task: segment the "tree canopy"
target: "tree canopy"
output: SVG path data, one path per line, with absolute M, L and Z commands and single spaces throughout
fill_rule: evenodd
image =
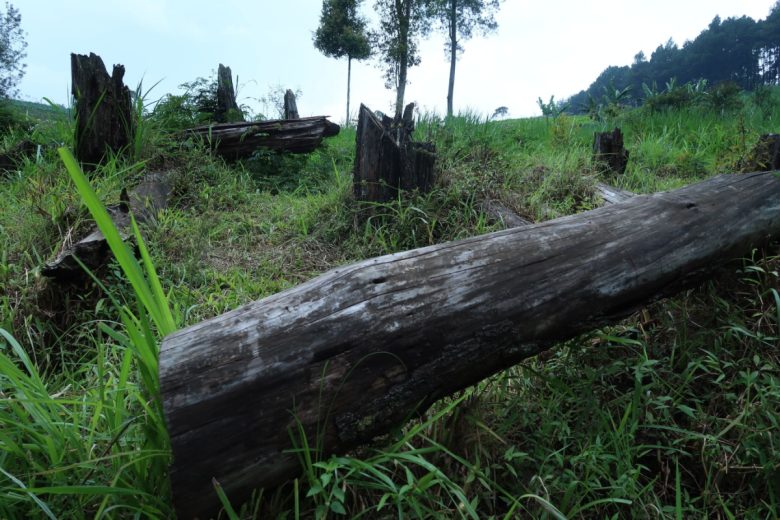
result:
M 371 45 L 366 28 L 366 20 L 357 14 L 361 0 L 323 0 L 320 24 L 314 35 L 314 46 L 329 57 L 340 58 L 346 57 L 348 65 L 347 94 L 346 124 L 349 125 L 350 113 L 350 107 L 351 61 L 367 59 L 371 54 Z
M 26 65 L 21 61 L 27 56 L 25 51 L 27 44 L 24 39 L 24 33 L 21 28 L 21 13 L 11 4 L 7 3 L 5 12 L 0 11 L 0 98 L 11 97 L 17 93 L 16 87 L 24 75 Z
M 710 84 L 731 82 L 744 89 L 753 89 L 761 85 L 771 85 L 780 83 L 780 0 L 774 6 L 766 19 L 758 21 L 746 16 L 722 20 L 718 15 L 693 41 L 687 41 L 680 47 L 671 39 L 656 48 L 648 60 L 643 52 L 639 52 L 630 66 L 611 66 L 606 68 L 587 89 L 570 98 L 571 106 L 576 110 L 586 106 L 589 99 L 600 98 L 606 90 L 629 90 L 633 103 L 638 104 L 658 86 L 692 83 L 704 80 Z
M 429 22 L 432 13 L 430 0 L 376 0 L 375 7 L 380 19 L 379 30 L 372 33 L 384 69 L 385 85 L 387 89 L 396 88 L 395 112 L 397 117 L 400 117 L 403 107 L 408 68 L 419 64 L 418 43 L 420 37 L 429 34 L 431 27 Z
M 355 59 L 360 60 L 368 58 L 372 52 L 366 29 L 366 21 L 358 15 L 359 0 L 323 0 L 320 24 L 314 35 L 314 46 L 328 57 Z

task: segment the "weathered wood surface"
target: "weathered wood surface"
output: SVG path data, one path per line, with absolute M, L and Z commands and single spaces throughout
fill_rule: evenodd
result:
M 166 207 L 171 188 L 164 173 L 153 173 L 147 175 L 138 185 L 129 190 L 123 191 L 120 204 L 108 206 L 107 210 L 122 239 L 126 240 L 132 235 L 130 215 L 134 216 L 137 222 L 153 222 L 158 212 Z M 87 235 L 74 243 L 69 236 L 55 259 L 45 264 L 41 270 L 42 275 L 64 282 L 82 281 L 87 275 L 76 260 L 77 257 L 89 270 L 94 270 L 105 264 L 112 256 L 107 241 L 97 226 L 93 226 Z
M 229 160 L 234 160 L 251 157 L 257 150 L 264 149 L 294 153 L 311 153 L 321 144 L 323 138 L 338 135 L 340 126 L 331 122 L 324 116 L 315 116 L 292 120 L 270 120 L 255 122 L 231 123 L 207 125 L 189 129 L 187 134 L 199 136 L 207 141 L 215 152 Z
M 594 162 L 611 173 L 622 175 L 626 170 L 629 157 L 629 152 L 625 149 L 622 132 L 618 127 L 611 132 L 594 133 L 593 156 Z
M 506 228 L 511 228 L 529 225 L 533 223 L 532 221 L 521 216 L 498 200 L 492 199 L 486 199 L 481 204 L 482 211 L 490 218 L 495 221 L 503 223 Z
M 395 120 L 385 116 L 380 120 L 370 109 L 361 104 L 359 112 L 356 140 L 356 154 L 353 173 L 353 187 L 356 200 L 372 202 L 383 202 L 396 199 L 399 190 L 409 190 L 418 189 L 424 192 L 430 190 L 434 182 L 435 147 L 432 143 L 412 142 L 411 136 L 414 129 L 413 112 L 414 104 L 408 104 L 401 118 Z
M 643 196 L 560 219 L 377 258 L 336 269 L 299 286 L 174 333 L 163 340 L 160 356 L 160 377 L 165 414 L 174 456 L 171 479 L 178 518 L 205 517 L 219 507 L 211 482 L 215 477 L 236 504 L 254 488 L 274 486 L 300 472 L 298 460 L 289 450 L 299 422 L 313 441 L 317 429 L 325 453 L 342 452 L 388 431 L 414 413 L 422 413 L 432 403 L 573 336 L 625 316 L 651 301 L 690 286 L 727 260 L 780 233 L 780 180 L 772 172 L 721 176 L 676 191 Z
M 284 119 L 299 119 L 300 117 L 298 111 L 296 99 L 295 95 L 293 91 L 288 88 L 285 93 L 284 100 Z
M 114 65 L 112 75 L 109 77 L 102 59 L 97 55 L 90 52 L 90 56 L 71 54 L 72 93 L 76 101 L 75 156 L 85 166 L 96 165 L 103 160 L 107 152 L 118 153 L 127 148 L 134 135 L 135 121 L 132 109 L 130 91 L 123 83 L 124 65 Z
M 220 63 L 218 67 L 217 80 L 217 106 L 214 115 L 214 119 L 219 123 L 244 121 L 243 115 L 236 100 L 236 96 L 230 67 L 227 67 Z
M 596 193 L 601 197 L 606 204 L 615 204 L 624 202 L 635 196 L 635 194 L 629 191 L 618 188 L 602 183 L 597 183 L 595 189 Z

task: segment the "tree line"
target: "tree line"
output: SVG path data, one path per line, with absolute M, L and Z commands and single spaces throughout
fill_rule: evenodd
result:
M 314 45 L 327 56 L 347 59 L 348 74 L 347 87 L 347 122 L 350 116 L 351 61 L 376 57 L 384 72 L 385 86 L 396 91 L 395 110 L 396 117 L 400 117 L 403 107 L 409 68 L 421 64 L 418 49 L 420 38 L 427 36 L 434 28 L 446 33 L 445 51 L 450 61 L 447 100 L 447 115 L 452 116 L 457 55 L 463 51 L 463 42 L 471 38 L 475 33 L 486 34 L 497 29 L 495 15 L 499 8 L 499 0 L 375 0 L 374 7 L 379 16 L 379 27 L 369 28 L 366 19 L 358 13 L 363 0 L 323 0 L 320 24 L 314 35 Z
M 633 63 L 629 66 L 611 66 L 606 68 L 588 88 L 569 98 L 566 102 L 571 112 L 586 112 L 596 101 L 604 97 L 614 98 L 620 95 L 624 104 L 639 104 L 666 86 L 669 91 L 676 84 L 696 83 L 716 85 L 730 83 L 746 90 L 752 90 L 765 85 L 775 85 L 780 83 L 780 0 L 778 0 L 764 20 L 756 21 L 746 16 L 721 19 L 718 15 L 693 41 L 687 41 L 680 47 L 671 39 L 656 48 L 648 60 L 642 51 L 635 55 Z

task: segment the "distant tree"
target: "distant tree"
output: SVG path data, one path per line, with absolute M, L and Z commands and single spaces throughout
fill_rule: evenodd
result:
M 500 7 L 499 0 L 435 0 L 433 3 L 434 13 L 447 35 L 445 46 L 445 51 L 450 57 L 450 68 L 447 101 L 447 116 L 453 116 L 453 98 L 456 64 L 458 53 L 463 51 L 462 41 L 470 39 L 475 32 L 485 35 L 495 30 L 498 26 L 494 16 Z
M 21 28 L 21 14 L 12 4 L 6 3 L 5 13 L 0 11 L 0 98 L 11 97 L 17 93 L 16 86 L 24 75 L 26 65 L 21 61 L 27 56 L 25 51 L 27 44 L 24 39 L 24 33 Z
M 400 118 L 404 107 L 404 100 L 408 68 L 420 64 L 420 58 L 418 52 L 418 41 L 421 36 L 427 35 L 430 30 L 430 19 L 432 15 L 431 0 L 376 0 L 375 7 L 380 19 L 379 30 L 372 33 L 376 48 L 379 52 L 385 71 L 385 86 L 389 89 L 395 87 L 396 91 L 395 116 Z
M 496 108 L 490 118 L 492 120 L 506 117 L 509 115 L 509 111 L 508 107 L 504 106 L 501 106 Z
M 371 54 L 371 47 L 366 28 L 366 21 L 358 15 L 358 7 L 362 0 L 323 0 L 320 24 L 314 35 L 314 46 L 327 56 L 337 58 L 347 57 L 348 65 L 346 123 L 349 124 L 350 110 L 351 60 L 366 60 Z

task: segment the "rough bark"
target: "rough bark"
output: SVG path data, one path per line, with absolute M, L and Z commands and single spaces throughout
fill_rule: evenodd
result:
M 593 155 L 593 159 L 595 163 L 609 172 L 620 175 L 625 173 L 629 157 L 629 152 L 624 148 L 623 135 L 619 128 L 615 128 L 612 132 L 594 133 Z
M 629 191 L 618 188 L 601 183 L 597 183 L 595 188 L 596 192 L 603 200 L 605 204 L 615 204 L 624 202 L 635 196 L 635 194 Z
M 435 148 L 432 143 L 411 142 L 411 135 L 414 129 L 413 112 L 414 104 L 408 104 L 402 118 L 393 119 L 385 116 L 381 122 L 371 110 L 361 104 L 358 121 L 356 140 L 356 152 L 353 181 L 355 198 L 360 201 L 383 202 L 396 198 L 399 190 L 409 190 L 418 189 L 424 192 L 431 189 L 434 179 Z
M 395 119 L 401 118 L 404 105 L 405 90 L 407 81 L 407 74 L 409 62 L 409 36 L 412 20 L 412 6 L 414 2 L 410 0 L 403 2 L 396 1 L 396 11 L 398 16 L 399 40 L 398 72 L 395 111 Z
M 454 89 L 458 42 L 457 41 L 457 0 L 452 0 L 450 4 L 449 23 L 450 55 L 450 66 L 448 86 L 447 105 L 447 114 L 450 118 L 453 114 L 453 101 Z
M 124 241 L 132 235 L 130 215 L 133 215 L 138 223 L 153 222 L 158 212 L 166 207 L 170 189 L 164 173 L 153 173 L 147 175 L 141 183 L 129 190 L 123 191 L 120 204 L 110 206 L 106 208 L 114 224 L 119 230 Z M 64 282 L 73 282 L 83 280 L 87 275 L 75 259 L 77 258 L 87 267 L 93 271 L 106 263 L 112 256 L 107 241 L 96 225 L 87 235 L 74 243 L 68 238 L 63 245 L 59 254 L 42 268 L 41 273 L 45 276 Z
M 219 64 L 217 78 L 217 107 L 213 118 L 218 122 L 222 123 L 233 122 L 239 122 L 244 120 L 243 115 L 237 103 L 235 91 L 230 67 L 226 67 L 222 64 Z
M 98 164 L 103 160 L 107 152 L 118 153 L 126 149 L 132 141 L 135 129 L 135 121 L 132 109 L 130 91 L 123 83 L 124 65 L 114 65 L 112 75 L 109 77 L 102 59 L 97 55 L 90 52 L 90 56 L 71 54 L 72 91 L 76 104 L 75 156 L 86 167 Z
M 780 170 L 780 134 L 765 134 L 760 137 L 758 142 L 752 151 L 748 164 L 749 169 L 753 171 L 759 171 Z
M 346 114 L 345 125 L 350 128 L 350 107 L 351 85 L 351 65 L 352 57 L 348 55 L 348 68 L 347 89 L 347 93 Z
M 206 517 L 220 507 L 210 479 L 217 479 L 233 503 L 240 503 L 254 487 L 273 487 L 301 471 L 290 437 L 303 427 L 311 446 L 322 445 L 321 458 L 370 441 L 441 398 L 477 382 L 563 340 L 621 318 L 653 300 L 691 286 L 727 260 L 780 233 L 780 179 L 771 173 L 720 176 L 676 191 L 644 196 L 560 219 L 377 258 L 336 269 L 299 286 L 174 333 L 163 340 L 160 356 L 160 377 L 165 414 L 174 456 L 171 479 L 178 518 Z
M 284 98 L 284 119 L 289 120 L 296 119 L 300 118 L 297 107 L 296 99 L 295 95 L 293 91 L 287 88 Z
M 314 151 L 321 143 L 323 138 L 337 135 L 341 129 L 338 125 L 327 120 L 325 116 L 316 116 L 290 120 L 270 120 L 254 122 L 218 124 L 201 126 L 188 130 L 187 134 L 198 136 L 206 140 L 214 151 L 228 160 L 236 160 L 250 157 L 259 149 L 297 153 L 308 153 Z

